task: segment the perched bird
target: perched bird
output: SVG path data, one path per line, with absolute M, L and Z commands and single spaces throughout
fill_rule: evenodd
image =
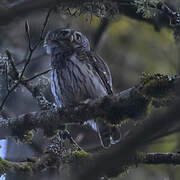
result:
M 112 80 L 111 75 L 109 69 L 107 65 L 101 57 L 91 50 L 89 41 L 86 36 L 81 33 L 72 29 L 62 28 L 52 31 L 48 32 L 45 38 L 44 45 L 46 49 L 47 54 L 49 54 L 51 58 L 52 73 L 51 74 L 51 89 L 56 103 L 59 108 L 77 104 L 88 99 L 94 99 L 108 95 L 113 94 L 112 85 Z M 98 119 L 89 121 L 92 126 L 97 131 L 100 138 L 101 143 L 104 148 L 108 148 L 112 144 L 118 142 L 120 139 L 120 134 L 117 128 L 110 126 L 101 120 Z

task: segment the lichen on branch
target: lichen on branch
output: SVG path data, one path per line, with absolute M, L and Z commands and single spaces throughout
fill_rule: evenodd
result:
M 153 98 L 151 97 L 158 98 L 162 98 L 167 97 L 169 93 L 173 91 L 174 85 L 173 86 L 174 78 L 176 77 L 172 77 L 167 75 L 157 74 L 143 73 L 140 79 L 139 89 L 141 93 L 148 97 Z
M 135 0 L 134 3 L 136 7 L 137 5 L 137 13 L 142 13 L 143 17 L 147 18 L 151 18 L 157 15 L 159 10 L 158 11 L 157 5 L 158 7 L 158 4 L 163 2 L 163 0 Z
M 123 91 L 112 96 L 107 96 L 99 99 L 86 101 L 74 107 L 74 106 L 58 109 L 54 109 L 43 111 L 24 114 L 17 117 L 5 119 L 2 118 L 0 121 L 0 130 L 4 132 L 3 135 L 0 135 L 0 139 L 10 136 L 9 132 L 13 132 L 12 136 L 16 136 L 20 129 L 21 134 L 18 134 L 18 136 L 23 137 L 25 133 L 29 130 L 37 129 L 39 128 L 44 130 L 44 132 L 54 132 L 57 130 L 62 128 L 62 125 L 69 124 L 80 124 L 85 122 L 90 119 L 93 119 L 97 117 L 101 117 L 105 118 L 108 123 L 113 124 L 117 124 L 121 123 L 124 119 L 130 118 L 136 120 L 144 118 L 148 109 L 149 104 L 150 104 L 152 99 L 169 98 L 170 94 L 174 94 L 175 90 L 180 84 L 179 77 L 172 77 L 164 75 L 157 74 L 153 75 L 148 74 L 144 74 L 140 82 L 137 86 L 131 88 Z

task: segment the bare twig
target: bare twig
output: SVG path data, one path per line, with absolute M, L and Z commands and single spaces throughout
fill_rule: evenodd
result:
M 25 30 L 27 35 L 29 47 L 29 50 L 32 50 L 31 41 L 30 33 L 30 29 L 29 24 L 27 19 L 25 22 Z
M 31 77 L 33 78 L 26 79 L 25 77 L 20 81 L 20 85 L 21 83 L 32 95 L 36 100 L 41 110 L 53 109 L 55 107 L 54 104 L 51 103 L 47 101 L 43 94 L 40 90 L 30 83 L 30 81 L 37 77 L 38 77 L 44 74 L 49 72 L 50 70 L 50 69 L 46 71 L 36 75 L 37 76 Z M 18 82 L 19 80 L 19 73 L 15 66 L 15 65 L 10 52 L 8 50 L 8 54 L 9 60 L 11 63 L 11 65 L 15 68 L 12 68 L 12 72 L 9 73 L 9 74 L 13 80 Z
M 5 73 L 6 83 L 6 87 L 8 93 L 9 91 L 9 86 L 8 73 L 8 65 L 9 64 L 5 63 Z
M 49 9 L 44 22 L 42 30 L 40 36 L 40 40 L 43 40 L 44 38 L 44 36 L 43 38 L 46 27 L 48 23 L 49 18 L 51 13 L 54 8 L 51 8 Z
M 18 80 L 19 76 L 19 73 L 14 63 L 13 58 L 10 52 L 8 51 L 10 50 L 6 50 L 6 53 L 8 57 L 8 61 L 9 61 L 12 67 L 13 74 L 15 78 L 15 80 Z
M 17 88 L 20 83 L 21 82 L 17 82 L 8 92 L 7 94 L 4 98 L 0 106 L 0 111 L 1 111 L 6 101 L 11 93 Z
M 31 44 L 30 34 L 30 30 L 29 25 L 27 20 L 25 23 L 25 28 L 28 39 L 29 50 L 29 54 L 28 56 L 25 64 L 19 76 L 19 74 L 13 62 L 12 57 L 9 51 L 6 51 L 6 53 L 8 57 L 14 71 L 14 72 L 18 73 L 18 79 L 16 79 L 17 81 L 13 87 L 9 90 L 8 91 L 7 95 L 4 98 L 0 106 L 0 111 L 1 111 L 5 103 L 9 96 L 16 88 L 20 84 L 21 84 L 24 74 L 31 60 L 32 56 L 34 52 L 37 48 L 43 39 L 44 32 L 48 22 L 48 20 L 53 9 L 51 8 L 49 9 L 44 22 L 43 25 L 40 35 L 40 39 L 39 40 L 34 46 L 33 48 Z
M 37 47 L 38 47 L 39 43 L 38 43 L 31 49 L 29 49 L 29 54 L 26 62 L 21 73 L 19 77 L 20 82 L 21 81 L 23 76 L 25 72 L 27 67 L 29 64 L 31 60 L 31 58 L 33 54 Z
M 49 69 L 45 71 L 34 76 L 25 80 L 22 81 L 27 82 L 28 82 L 33 80 L 38 77 L 48 73 L 53 70 L 51 69 Z
M 43 39 L 44 34 L 46 26 L 47 26 L 48 20 L 53 9 L 51 8 L 49 9 L 44 22 L 43 25 L 40 35 L 40 40 L 35 44 L 33 48 L 32 49 L 30 45 L 29 50 L 29 55 L 27 59 L 26 64 L 25 64 L 19 79 L 21 80 L 19 81 L 21 81 L 25 71 L 31 60 L 31 58 L 34 52 L 37 48 Z M 28 31 L 29 32 L 28 24 L 26 24 L 27 31 L 28 37 L 29 35 Z

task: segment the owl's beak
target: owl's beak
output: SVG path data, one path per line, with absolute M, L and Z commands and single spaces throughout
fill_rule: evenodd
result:
M 73 42 L 74 40 L 74 36 L 72 34 L 70 37 L 70 42 Z

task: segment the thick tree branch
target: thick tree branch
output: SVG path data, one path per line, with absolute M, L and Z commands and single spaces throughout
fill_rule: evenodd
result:
M 175 165 L 180 164 L 180 153 L 148 153 L 146 154 L 142 153 L 142 155 L 137 155 L 138 161 L 137 159 L 137 163 L 142 164 L 140 163 L 145 164 L 171 164 Z
M 97 15 L 102 15 L 106 5 L 107 5 L 109 9 L 107 14 L 105 13 L 108 17 L 109 16 L 116 14 L 123 14 L 137 20 L 142 20 L 152 24 L 157 28 L 159 28 L 162 26 L 171 26 L 169 19 L 170 18 L 171 18 L 173 22 L 178 23 L 179 23 L 179 19 L 178 22 L 177 22 L 175 17 L 176 15 L 175 13 L 168 13 L 172 11 L 166 11 L 171 9 L 166 6 L 158 5 L 158 7 L 153 7 L 152 5 L 152 8 L 159 9 L 160 13 L 157 16 L 150 19 L 144 18 L 143 14 L 142 12 L 138 13 L 137 12 L 137 8 L 134 4 L 134 0 L 108 0 L 102 1 L 105 5 L 101 4 L 102 2 L 98 2 L 95 0 L 74 0 L 70 1 L 62 0 L 41 0 L 37 1 L 31 0 L 25 0 L 15 3 L 7 4 L 7 6 L 0 6 L 0 25 L 5 25 L 10 22 L 14 20 L 14 18 L 21 17 L 23 17 L 32 12 L 35 11 L 45 8 L 54 7 L 58 7 L 62 8 L 62 10 L 70 8 L 75 8 L 79 10 L 80 10 L 80 14 L 83 13 L 89 12 L 93 13 Z M 103 12 L 99 14 L 100 10 L 101 11 Z M 173 18 L 172 15 L 173 14 Z
M 180 113 L 178 109 L 180 105 L 180 101 L 178 101 L 175 105 L 170 108 L 167 112 L 160 115 L 156 115 L 152 117 L 147 121 L 137 130 L 137 129 L 133 131 L 133 134 L 128 138 L 124 141 L 118 144 L 108 152 L 98 157 L 92 166 L 83 171 L 79 177 L 77 177 L 78 180 L 82 180 L 86 177 L 87 180 L 95 179 L 96 178 L 108 172 L 111 173 L 113 171 L 116 177 L 119 172 L 119 164 L 122 164 L 128 160 L 126 159 L 131 159 L 139 148 L 144 144 L 144 140 L 145 140 L 149 139 L 152 135 L 158 133 L 161 129 L 175 125 L 179 121 Z
M 18 135 L 22 136 L 25 131 L 40 128 L 44 130 L 46 134 L 51 134 L 55 130 L 59 129 L 62 125 L 66 124 L 77 123 L 83 123 L 88 120 L 97 117 L 106 117 L 108 123 L 113 124 L 118 124 L 122 121 L 128 118 L 136 119 L 144 116 L 152 99 L 157 98 L 163 98 L 175 92 L 175 87 L 178 87 L 180 84 L 180 77 L 171 78 L 168 76 L 164 76 L 158 74 L 154 75 L 147 75 L 143 78 L 138 86 L 128 89 L 112 96 L 107 96 L 101 99 L 94 100 L 90 100 L 80 104 L 80 105 L 64 108 L 57 110 L 52 110 L 36 112 L 29 113 L 21 115 L 15 118 L 1 119 L 0 124 L 0 139 L 4 138 L 10 135 L 9 133 L 11 128 L 13 135 Z
M 58 167 L 58 164 L 62 169 L 61 174 L 65 175 L 66 176 L 72 175 L 74 173 L 78 173 L 83 170 L 82 169 L 88 165 L 93 164 L 96 159 L 96 155 L 94 155 L 87 153 L 83 151 L 74 151 L 71 153 L 67 154 L 63 158 L 65 159 L 58 158 L 56 157 L 52 154 L 47 153 L 36 159 L 34 157 L 32 160 L 21 162 L 13 162 L 5 160 L 4 160 L 0 158 L 0 175 L 4 174 L 5 173 L 14 173 L 12 174 L 20 173 L 25 175 L 25 176 L 29 175 L 33 176 L 41 174 L 40 172 L 43 172 L 44 169 L 48 170 L 49 169 L 53 168 Z M 180 154 L 178 153 L 137 153 L 129 158 L 128 158 L 122 163 L 120 162 L 119 166 L 119 170 L 118 174 L 126 170 L 130 167 L 134 166 L 138 167 L 138 165 L 145 164 L 159 165 L 162 164 L 180 165 Z M 106 172 L 104 175 L 106 176 L 113 177 L 113 174 L 108 174 L 108 171 L 106 175 Z M 70 171 L 66 171 L 67 167 L 69 167 Z M 63 166 L 67 166 L 64 170 Z M 77 166 L 78 163 L 78 168 Z

